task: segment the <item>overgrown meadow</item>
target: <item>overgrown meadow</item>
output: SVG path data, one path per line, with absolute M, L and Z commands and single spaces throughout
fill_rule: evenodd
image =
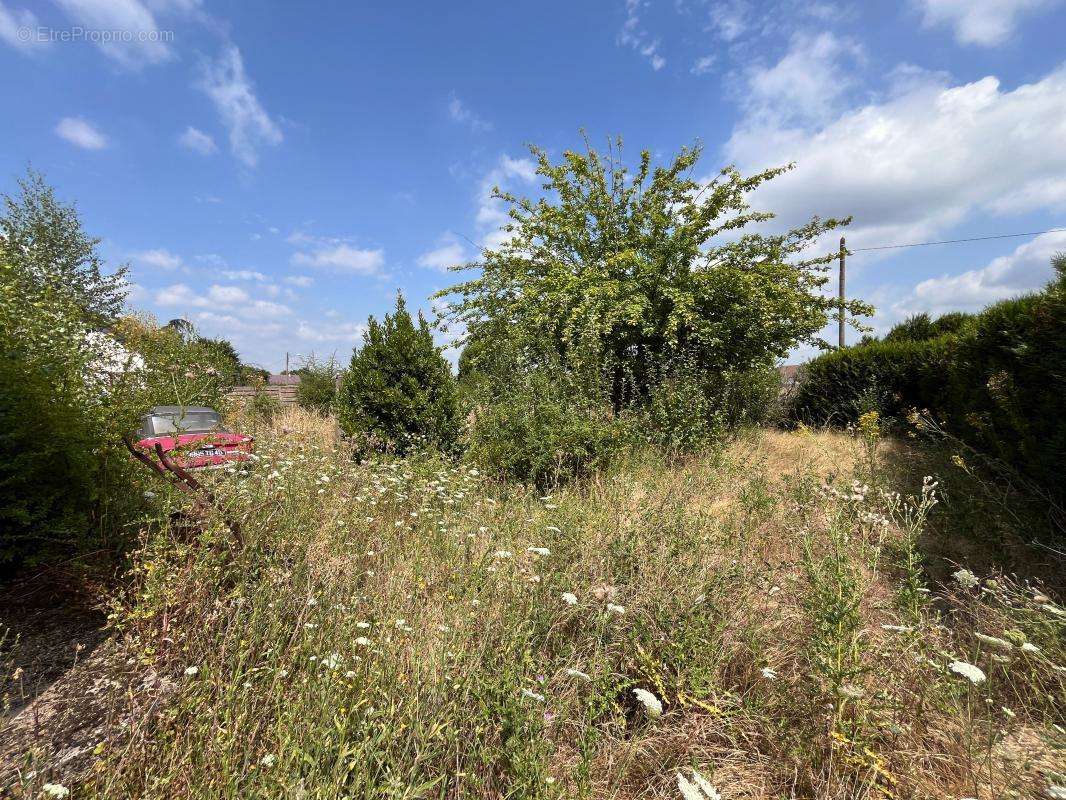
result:
M 229 518 L 239 522 L 246 545 L 237 548 L 219 514 L 190 537 L 179 497 L 161 494 L 129 581 L 111 613 L 124 652 L 166 677 L 119 741 L 101 743 L 92 777 L 74 796 L 135 797 L 492 798 L 1053 797 L 1063 784 L 1064 612 L 1039 584 L 957 568 L 943 586 L 925 583 L 920 545 L 940 510 L 941 484 L 917 473 L 901 481 L 884 466 L 896 445 L 880 439 L 876 418 L 850 433 L 764 431 L 743 436 L 726 450 L 671 465 L 652 450 L 638 449 L 595 478 L 551 493 L 490 481 L 475 468 L 433 456 L 353 461 L 329 419 L 293 410 L 257 427 L 260 460 L 253 467 L 216 474 L 215 488 Z

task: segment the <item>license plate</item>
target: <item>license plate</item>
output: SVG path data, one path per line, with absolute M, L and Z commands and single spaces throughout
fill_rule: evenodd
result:
M 216 448 L 206 448 L 195 451 L 195 455 L 203 457 L 218 457 L 226 455 L 226 451 L 224 449 Z

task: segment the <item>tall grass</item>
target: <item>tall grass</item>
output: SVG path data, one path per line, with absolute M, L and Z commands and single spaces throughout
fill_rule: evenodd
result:
M 926 587 L 915 545 L 937 497 L 931 482 L 911 497 L 896 495 L 861 438 L 807 431 L 755 434 L 727 452 L 668 466 L 652 452 L 638 453 L 598 478 L 551 494 L 487 481 L 474 469 L 428 456 L 353 462 L 327 420 L 289 410 L 260 432 L 260 460 L 251 468 L 218 475 L 215 490 L 243 531 L 247 546 L 237 551 L 218 519 L 190 539 L 186 526 L 152 525 L 112 619 L 130 656 L 169 676 L 166 690 L 119 743 L 100 748 L 100 765 L 82 792 L 100 797 L 597 798 L 679 797 L 676 774 L 699 770 L 727 798 L 1027 797 L 1054 785 L 1064 685 L 1063 612 L 1043 590 L 1006 577 L 968 576 L 948 587 Z M 985 679 L 975 684 L 950 667 L 964 662 L 980 669 Z M 664 713 L 640 700 L 636 688 L 654 694 Z M 179 498 L 162 498 L 162 520 Z

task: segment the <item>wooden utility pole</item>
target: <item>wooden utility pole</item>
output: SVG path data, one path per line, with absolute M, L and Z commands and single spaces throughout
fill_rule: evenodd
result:
M 845 345 L 845 285 L 846 263 L 845 264 L 846 253 L 845 238 L 841 236 L 839 246 L 839 305 L 838 316 L 839 348 L 843 349 Z

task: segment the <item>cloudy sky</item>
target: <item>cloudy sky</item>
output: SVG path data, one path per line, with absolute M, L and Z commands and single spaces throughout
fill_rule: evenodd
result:
M 794 161 L 798 167 L 759 193 L 758 204 L 791 224 L 811 215 L 854 215 L 847 237 L 851 249 L 1066 227 L 1066 0 L 903 0 L 891 3 L 728 0 L 614 0 L 525 4 L 467 3 L 243 3 L 206 0 L 0 0 L 0 94 L 6 110 L 0 132 L 0 190 L 10 192 L 28 164 L 44 172 L 65 199 L 74 200 L 112 265 L 131 264 L 134 305 L 165 319 L 186 315 L 207 334 L 228 336 L 249 360 L 277 369 L 289 353 L 347 356 L 368 314 L 384 312 L 399 288 L 417 305 L 453 278 L 443 270 L 493 240 L 502 214 L 487 195 L 493 185 L 530 193 L 538 188 L 524 144 L 534 142 L 554 153 L 579 145 L 583 127 L 595 144 L 621 133 L 631 155 L 646 147 L 661 159 L 697 140 L 704 143 L 706 175 L 731 162 L 748 171 Z M 1050 277 L 1049 257 L 1066 246 L 1066 232 L 953 245 L 857 252 L 849 262 L 849 288 L 879 308 L 873 324 L 880 330 L 913 311 L 970 310 L 1041 285 Z

